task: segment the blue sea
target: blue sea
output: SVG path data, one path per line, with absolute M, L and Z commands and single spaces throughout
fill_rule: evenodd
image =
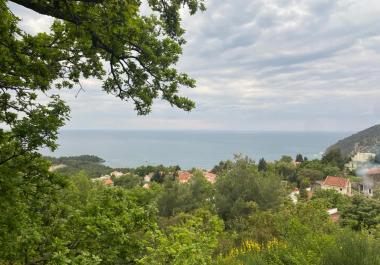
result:
M 43 155 L 60 156 L 67 156 L 87 154 L 96 155 L 104 159 L 107 165 L 114 167 L 134 167 L 142 165 L 178 165 L 185 169 L 196 167 L 210 169 L 222 160 L 232 159 L 235 154 L 243 154 L 257 160 L 263 157 L 267 160 L 271 161 L 280 159 L 282 155 L 290 155 L 294 157 L 299 152 L 310 159 L 319 158 L 325 149 L 338 140 L 350 135 L 350 132 L 258 132 L 214 131 L 122 131 L 100 130 L 66 130 L 60 132 L 58 143 L 60 147 L 53 153 L 47 150 L 42 150 Z

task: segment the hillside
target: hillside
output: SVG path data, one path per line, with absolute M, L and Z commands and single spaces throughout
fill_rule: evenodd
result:
M 359 132 L 343 139 L 331 146 L 325 151 L 328 152 L 329 150 L 337 148 L 341 150 L 343 156 L 347 157 L 351 156 L 357 152 L 368 152 L 375 153 L 379 150 L 380 146 L 380 124 L 379 124 Z
M 95 178 L 105 174 L 109 174 L 112 170 L 112 168 L 104 165 L 103 163 L 106 162 L 103 159 L 96 156 L 90 155 L 82 155 L 78 156 L 71 156 L 55 158 L 56 157 L 44 157 L 53 163 L 51 169 L 65 175 L 74 175 L 82 171 L 86 173 L 90 178 Z

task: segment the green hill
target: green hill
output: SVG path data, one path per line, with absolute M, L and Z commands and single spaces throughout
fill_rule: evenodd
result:
M 339 141 L 327 149 L 326 152 L 330 151 L 332 149 L 339 149 L 344 157 L 349 157 L 353 155 L 358 152 L 366 152 L 375 153 L 379 151 L 380 147 L 380 124 L 379 124 L 354 134 Z

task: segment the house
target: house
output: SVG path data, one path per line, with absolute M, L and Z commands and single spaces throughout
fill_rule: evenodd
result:
M 209 172 L 203 172 L 203 174 L 207 181 L 208 181 L 213 184 L 216 182 L 216 176 L 217 178 L 216 174 Z
M 339 193 L 346 195 L 351 196 L 352 193 L 351 188 L 351 183 L 349 179 L 336 176 L 327 176 L 326 178 L 321 185 L 321 189 L 324 190 L 328 190 L 328 189 L 332 190 L 336 190 Z
M 299 190 L 298 188 L 294 188 L 292 192 L 291 192 L 289 196 L 291 200 L 294 203 L 292 204 L 297 204 L 299 196 Z
M 376 189 L 380 189 L 380 167 L 373 167 L 368 169 L 367 169 L 364 174 L 361 182 L 359 185 L 359 192 L 366 196 L 372 197 L 373 195 L 373 191 Z
M 189 182 L 193 175 L 193 174 L 187 171 L 178 171 L 178 176 L 177 178 L 180 183 L 185 183 Z M 216 174 L 214 174 L 212 173 L 207 171 L 203 171 L 203 175 L 207 181 L 208 181 L 213 184 L 216 182 L 216 178 L 217 178 Z
M 375 159 L 376 155 L 375 153 L 364 153 L 358 152 L 360 153 L 357 153 L 352 157 L 350 162 L 347 164 L 346 165 L 347 168 L 352 171 L 364 166 L 369 162 L 373 161 Z
M 339 222 L 340 217 L 340 213 L 339 213 L 337 208 L 331 208 L 333 209 L 328 209 L 327 212 L 329 215 L 331 220 L 336 223 Z
M 124 173 L 119 171 L 114 171 L 110 173 L 111 176 L 117 178 L 118 178 L 124 175 Z
M 191 179 L 192 175 L 190 172 L 186 171 L 178 171 L 178 181 L 181 183 L 186 183 Z
M 113 183 L 112 179 L 105 179 L 102 181 L 104 185 L 107 185 L 112 186 L 113 184 Z
M 100 182 L 104 184 L 105 185 L 113 185 L 113 182 L 110 175 L 103 175 L 105 176 L 100 176 L 102 177 L 92 179 L 93 182 Z
M 145 183 L 149 183 L 151 180 L 154 174 L 155 173 L 151 173 L 144 176 L 144 181 Z

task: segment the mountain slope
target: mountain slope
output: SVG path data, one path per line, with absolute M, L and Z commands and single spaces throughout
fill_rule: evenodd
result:
M 332 149 L 336 149 L 336 148 L 340 149 L 344 157 L 349 157 L 353 155 L 358 152 L 367 152 L 376 153 L 380 148 L 380 124 L 379 124 L 359 132 L 341 140 L 329 147 L 326 151 L 327 152 Z

